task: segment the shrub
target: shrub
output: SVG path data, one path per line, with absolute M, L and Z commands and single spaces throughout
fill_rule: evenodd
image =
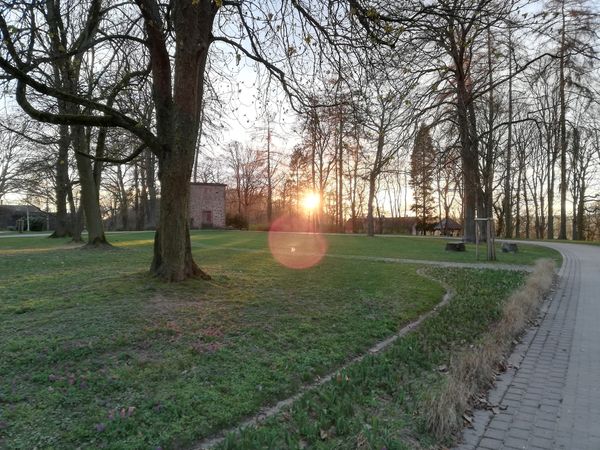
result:
M 226 215 L 226 226 L 241 230 L 246 229 L 248 229 L 248 220 L 243 216 L 239 214 L 231 215 L 227 214 L 229 215 Z

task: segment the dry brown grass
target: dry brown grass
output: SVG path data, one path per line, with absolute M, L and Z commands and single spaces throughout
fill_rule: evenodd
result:
M 537 262 L 533 271 L 522 287 L 511 295 L 504 305 L 501 318 L 477 345 L 456 355 L 450 363 L 447 378 L 441 388 L 433 392 L 425 401 L 423 407 L 428 427 L 435 436 L 441 439 L 447 438 L 462 429 L 465 420 L 464 414 L 473 403 L 478 394 L 492 386 L 498 371 L 512 348 L 514 340 L 522 333 L 527 325 L 536 315 L 540 304 L 552 285 L 554 274 L 554 261 L 545 259 Z

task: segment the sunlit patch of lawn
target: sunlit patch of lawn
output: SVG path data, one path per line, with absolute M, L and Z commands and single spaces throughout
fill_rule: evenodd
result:
M 235 423 L 266 405 L 296 392 L 301 385 L 329 371 L 389 335 L 441 300 L 442 287 L 418 275 L 414 266 L 327 258 L 308 270 L 290 270 L 278 265 L 268 253 L 223 251 L 222 246 L 266 249 L 260 233 L 194 232 L 193 242 L 214 243 L 214 247 L 193 247 L 195 258 L 213 277 L 212 281 L 191 280 L 180 284 L 163 284 L 146 273 L 152 253 L 151 232 L 109 235 L 117 250 L 88 251 L 70 247 L 68 241 L 43 238 L 0 238 L 0 448 L 171 448 L 185 445 Z M 331 241 L 338 252 L 353 253 L 340 242 Z

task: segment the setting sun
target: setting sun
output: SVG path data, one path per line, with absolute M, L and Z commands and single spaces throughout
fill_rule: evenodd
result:
M 303 208 L 309 212 L 314 210 L 319 206 L 320 200 L 319 196 L 317 193 L 309 191 L 305 193 L 302 202 Z

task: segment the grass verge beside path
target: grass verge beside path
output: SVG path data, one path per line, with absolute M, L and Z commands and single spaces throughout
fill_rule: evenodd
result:
M 393 333 L 440 301 L 444 289 L 418 275 L 414 266 L 326 259 L 314 268 L 302 271 L 284 269 L 267 254 L 225 252 L 221 249 L 194 249 L 195 256 L 213 277 L 213 282 L 195 281 L 165 285 L 146 274 L 152 251 L 151 233 L 131 233 L 112 236 L 115 251 L 89 251 L 52 248 L 68 246 L 67 240 L 5 238 L 0 243 L 0 448 L 103 448 L 126 449 L 183 448 L 256 412 L 261 407 L 295 393 L 301 385 L 331 370 Z
M 554 263 L 550 260 L 539 260 L 533 272 L 528 276 L 525 285 L 512 294 L 503 306 L 501 318 L 473 349 L 466 349 L 453 357 L 445 380 L 433 390 L 425 405 L 428 427 L 436 436 L 443 438 L 461 430 L 464 425 L 464 415 L 468 407 L 475 405 L 476 396 L 492 387 L 499 368 L 514 345 L 514 340 L 522 334 L 528 323 L 538 314 L 539 305 L 550 290 L 554 280 Z
M 292 448 L 337 449 L 416 449 L 449 444 L 449 440 L 437 438 L 428 431 L 426 412 L 423 406 L 432 386 L 438 385 L 447 376 L 438 369 L 449 365 L 453 354 L 476 342 L 500 318 L 504 302 L 511 292 L 523 283 L 524 277 L 522 273 L 483 270 L 453 269 L 429 269 L 430 274 L 453 287 L 456 293 L 451 302 L 435 316 L 425 321 L 417 331 L 400 339 L 382 354 L 371 356 L 341 372 L 337 378 L 315 391 L 306 394 L 288 410 L 268 420 L 258 428 L 245 429 L 240 435 L 231 435 L 217 448 L 224 449 L 269 449 Z

